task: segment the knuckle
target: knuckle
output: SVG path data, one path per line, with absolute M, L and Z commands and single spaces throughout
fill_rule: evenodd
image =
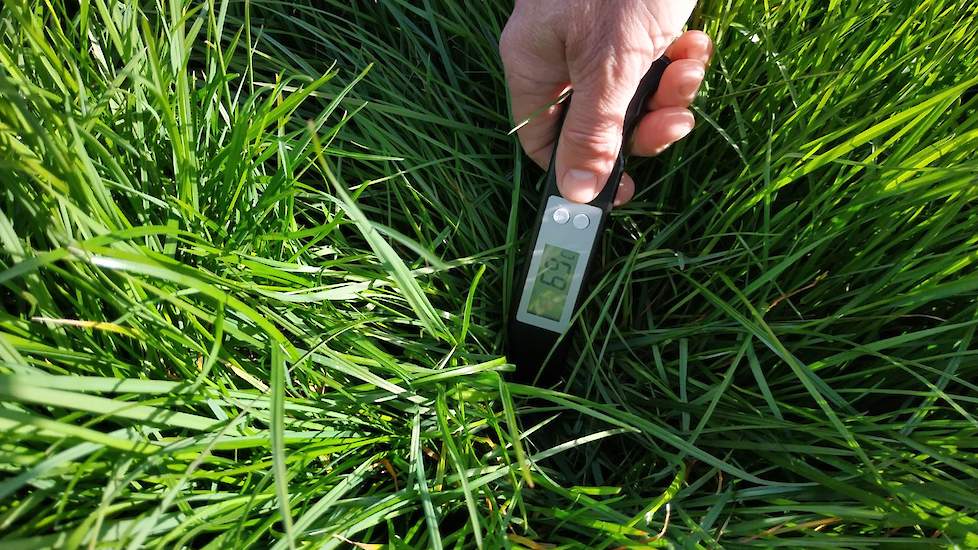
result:
M 623 82 L 636 79 L 654 56 L 655 48 L 647 38 L 638 39 L 645 33 L 636 31 L 637 23 L 629 21 L 609 26 L 601 25 L 592 28 L 587 35 L 576 41 L 575 45 L 568 50 L 569 59 L 573 66 L 573 72 L 579 81 L 589 82 L 594 86 L 614 87 Z
M 510 21 L 504 28 L 500 35 L 499 46 L 500 57 L 504 65 L 512 65 L 519 55 L 520 46 L 519 45 L 520 39 L 518 35 L 517 25 Z
M 620 144 L 620 136 L 621 130 L 620 125 L 608 121 L 585 124 L 565 126 L 561 133 L 561 139 L 572 148 L 596 160 L 608 161 L 616 158 L 618 148 Z

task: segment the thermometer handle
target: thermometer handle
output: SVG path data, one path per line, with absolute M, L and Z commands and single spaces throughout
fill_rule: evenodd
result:
M 567 297 L 574 302 L 574 312 L 579 307 L 581 295 L 585 292 L 587 282 L 595 264 L 595 260 L 608 215 L 612 208 L 631 143 L 632 134 L 638 122 L 647 111 L 647 102 L 657 89 L 663 73 L 671 61 L 663 55 L 653 63 L 640 82 L 624 116 L 622 145 L 612 171 L 598 195 L 588 204 L 601 210 L 600 219 L 591 221 L 598 224 L 583 277 L 584 282 L 576 296 Z M 563 334 L 517 320 L 515 312 L 510 319 L 508 334 L 508 358 L 518 366 L 514 379 L 520 382 L 550 384 L 559 380 L 563 370 L 557 367 L 564 361 L 568 339 Z M 556 141 L 555 148 L 550 161 L 545 188 L 533 233 L 529 257 L 537 247 L 548 198 L 561 196 L 556 182 Z M 518 281 L 524 282 L 514 304 L 514 312 L 518 310 L 524 292 L 530 291 L 526 286 L 531 258 L 527 257 L 523 267 L 522 276 Z M 571 97 L 565 100 L 563 113 L 566 114 Z

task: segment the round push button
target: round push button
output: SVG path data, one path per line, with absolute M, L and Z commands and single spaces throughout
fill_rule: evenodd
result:
M 568 222 L 570 218 L 570 212 L 565 208 L 559 208 L 553 212 L 553 217 L 554 221 L 558 224 L 564 224 Z
M 581 213 L 576 215 L 573 219 L 573 223 L 574 227 L 580 229 L 584 229 L 588 227 L 590 222 L 589 217 L 585 214 Z

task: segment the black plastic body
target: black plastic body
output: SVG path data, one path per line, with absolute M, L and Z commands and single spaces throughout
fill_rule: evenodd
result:
M 566 353 L 570 332 L 562 334 L 518 321 L 516 315 L 527 280 L 530 256 L 536 248 L 540 230 L 543 221 L 542 216 L 549 197 L 560 196 L 556 178 L 556 145 L 551 159 L 528 250 L 523 254 L 524 260 L 517 283 L 518 292 L 515 296 L 509 320 L 508 332 L 508 359 L 517 366 L 513 379 L 523 383 L 549 385 L 560 381 L 565 372 Z M 584 274 L 583 282 L 577 295 L 572 298 L 574 302 L 573 311 L 577 312 L 582 297 L 590 290 L 589 282 L 597 260 L 600 244 L 624 168 L 633 130 L 640 119 L 647 111 L 646 106 L 648 99 L 657 89 L 663 73 L 671 61 L 663 55 L 653 63 L 643 78 L 630 102 L 623 121 L 623 135 L 622 146 L 611 174 L 599 194 L 588 204 L 600 208 L 602 212 Z M 563 113 L 566 113 L 572 96 L 564 101 Z

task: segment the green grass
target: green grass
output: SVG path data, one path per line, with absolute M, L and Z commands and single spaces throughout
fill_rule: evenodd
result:
M 699 128 L 659 159 L 636 162 L 637 199 L 615 212 L 601 273 L 577 326 L 566 386 L 547 390 L 505 382 L 504 321 L 541 174 L 527 163 L 512 135 L 496 41 L 508 13 L 491 2 L 202 1 L 6 0 L 0 10 L 0 525 L 0 548 L 426 548 L 809 547 L 846 548 L 978 546 L 978 341 L 978 98 L 978 9 L 969 1 L 705 1 L 692 22 L 715 37 L 718 51 L 697 108 Z

